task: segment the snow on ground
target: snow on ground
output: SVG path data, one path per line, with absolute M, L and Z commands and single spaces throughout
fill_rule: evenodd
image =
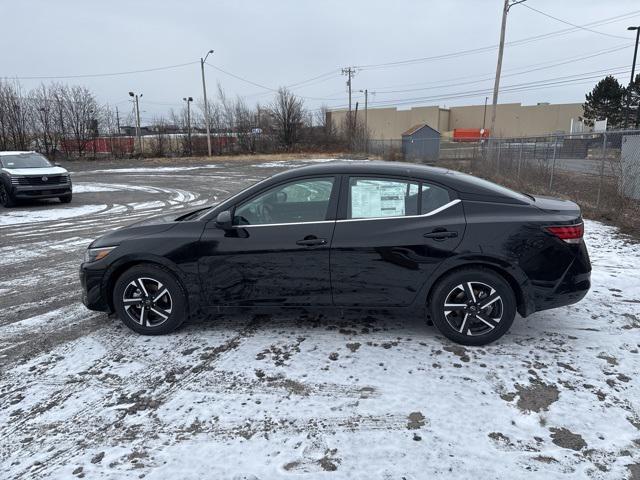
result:
M 197 166 L 183 166 L 159 167 L 161 166 L 153 167 L 144 167 L 122 168 L 105 169 L 97 170 L 93 170 L 93 173 L 116 173 L 120 174 L 127 173 L 149 173 L 153 174 L 162 173 L 180 172 L 204 169 L 209 169 L 220 168 L 220 165 L 201 165 Z
M 161 337 L 139 337 L 105 314 L 86 311 L 77 300 L 0 328 L 0 468 L 5 479 L 59 478 L 232 479 L 510 478 L 624 479 L 640 473 L 640 455 L 640 246 L 625 241 L 612 227 L 586 221 L 586 239 L 594 266 L 592 290 L 580 304 L 517 319 L 508 335 L 493 345 L 470 349 L 450 343 L 419 318 L 385 312 L 346 312 L 344 317 L 328 312 L 230 313 L 192 322 L 174 334 Z M 83 239 L 75 236 L 68 248 Z
M 73 194 L 84 193 L 109 192 L 117 191 L 122 189 L 110 184 L 86 183 L 73 183 Z
M 3 211 L 0 217 L 0 226 L 23 224 L 38 222 L 44 222 L 56 220 L 84 216 L 96 213 L 106 209 L 108 205 L 100 205 L 90 204 L 92 205 L 72 206 L 59 207 L 54 209 L 43 207 L 45 208 L 26 210 L 24 209 L 12 211 Z
M 141 337 L 124 328 L 117 319 L 86 310 L 78 301 L 77 267 L 87 244 L 100 233 L 131 223 L 161 209 L 188 208 L 222 198 L 263 177 L 265 163 L 247 166 L 225 165 L 218 175 L 204 176 L 198 167 L 168 167 L 170 171 L 142 171 L 136 167 L 75 174 L 74 189 L 84 204 L 33 206 L 0 212 L 0 469 L 3 479 L 60 478 L 120 479 L 125 478 L 306 478 L 561 478 L 620 479 L 640 475 L 640 352 L 640 246 L 625 241 L 612 227 L 586 221 L 586 237 L 594 267 L 592 292 L 579 304 L 518 319 L 505 339 L 484 348 L 465 348 L 450 343 L 419 318 L 381 311 L 336 313 L 328 312 L 229 313 L 192 321 L 176 334 L 157 338 Z M 311 159 L 270 163 L 274 170 L 315 162 Z M 119 176 L 116 184 L 104 180 L 106 171 Z
M 267 162 L 263 162 L 252 165 L 253 167 L 264 168 L 280 168 L 284 167 L 293 168 L 303 166 L 310 164 L 319 163 L 324 163 L 334 161 L 359 161 L 357 160 L 344 159 L 330 158 L 317 158 L 313 159 L 285 160 L 279 161 Z

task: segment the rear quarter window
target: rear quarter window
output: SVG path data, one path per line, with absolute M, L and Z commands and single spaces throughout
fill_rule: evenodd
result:
M 532 198 L 524 194 L 484 179 L 471 175 L 460 172 L 453 172 L 454 175 L 472 187 L 475 187 L 480 190 L 484 190 L 484 194 L 511 198 L 526 203 L 531 203 Z

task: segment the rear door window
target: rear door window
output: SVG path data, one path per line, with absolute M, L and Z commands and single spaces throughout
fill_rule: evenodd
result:
M 451 201 L 451 198 L 448 190 L 439 186 L 426 183 L 422 183 L 421 208 L 421 214 L 426 214 L 435 210 L 445 205 Z
M 351 177 L 349 181 L 348 219 L 384 218 L 405 216 L 418 214 L 418 204 L 419 188 L 417 182 L 394 179 L 384 179 L 372 177 Z

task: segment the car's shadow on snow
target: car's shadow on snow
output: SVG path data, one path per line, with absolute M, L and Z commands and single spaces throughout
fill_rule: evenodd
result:
M 377 339 L 385 338 L 410 337 L 414 340 L 447 344 L 453 344 L 445 337 L 420 313 L 397 310 L 375 309 L 350 309 L 342 311 L 335 309 L 323 309 L 289 308 L 264 310 L 257 309 L 226 309 L 221 313 L 210 313 L 193 315 L 178 331 L 190 334 L 218 332 L 227 333 L 249 330 L 257 336 L 262 331 L 300 335 L 313 335 L 313 331 L 321 332 L 333 332 L 342 339 L 357 336 L 373 336 Z M 505 336 L 490 345 L 496 347 L 511 347 L 526 348 L 539 346 L 541 341 L 548 340 L 550 336 L 557 338 L 560 344 L 572 333 L 556 323 L 552 323 L 552 319 L 533 316 L 526 319 L 517 316 L 512 326 Z

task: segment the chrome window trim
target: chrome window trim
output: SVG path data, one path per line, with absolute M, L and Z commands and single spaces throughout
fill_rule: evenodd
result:
M 341 223 L 346 222 L 368 221 L 375 220 L 387 220 L 396 219 L 419 218 L 428 217 L 434 215 L 455 205 L 462 201 L 459 199 L 455 199 L 442 206 L 427 213 L 419 215 L 409 215 L 399 216 L 379 217 L 361 218 L 345 219 L 341 219 L 336 221 Z
M 324 224 L 337 222 L 338 223 L 377 220 L 386 220 L 428 217 L 437 214 L 461 202 L 461 199 L 454 199 L 448 203 L 425 214 L 387 217 L 358 218 L 354 219 L 324 220 L 326 221 L 295 222 L 262 224 L 246 225 L 234 225 L 233 228 L 249 228 L 256 227 L 279 226 L 301 225 L 306 224 Z
M 257 224 L 249 225 L 251 224 L 243 225 L 233 225 L 234 228 L 248 228 L 255 227 L 278 226 L 288 226 L 292 225 L 315 224 L 320 224 L 335 223 L 336 220 L 327 220 L 323 221 L 319 221 L 297 222 L 278 223 L 262 224 Z

